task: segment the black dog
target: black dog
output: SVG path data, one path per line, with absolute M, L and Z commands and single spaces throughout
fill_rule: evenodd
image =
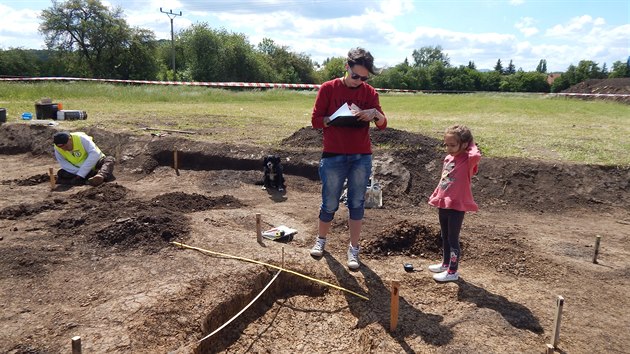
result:
M 284 191 L 285 185 L 285 180 L 283 176 L 283 170 L 280 157 L 276 155 L 269 155 L 265 157 L 263 162 L 264 168 L 263 190 L 269 188 L 276 188 L 280 192 Z

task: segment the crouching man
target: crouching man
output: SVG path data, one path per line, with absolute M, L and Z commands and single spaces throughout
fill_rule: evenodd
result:
M 110 156 L 106 156 L 96 145 L 91 137 L 82 132 L 57 132 L 53 137 L 55 156 L 61 167 L 57 174 L 57 183 L 69 185 L 85 185 L 86 182 L 93 186 L 97 186 L 103 183 L 114 179 L 113 172 L 115 162 L 115 158 Z

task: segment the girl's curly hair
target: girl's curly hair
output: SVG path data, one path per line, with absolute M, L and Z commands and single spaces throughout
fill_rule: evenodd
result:
M 460 144 L 465 143 L 469 143 L 473 140 L 473 136 L 470 130 L 467 126 L 463 125 L 455 125 L 448 127 L 445 131 L 445 135 L 451 135 L 455 136 Z

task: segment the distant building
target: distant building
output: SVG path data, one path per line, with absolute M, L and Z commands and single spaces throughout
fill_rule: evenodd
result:
M 551 73 L 547 75 L 547 81 L 549 85 L 552 85 L 555 80 L 556 79 L 562 75 L 561 73 Z

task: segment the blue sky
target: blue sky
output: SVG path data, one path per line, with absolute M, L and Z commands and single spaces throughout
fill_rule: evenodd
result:
M 541 59 L 546 59 L 548 71 L 564 71 L 571 64 L 577 65 L 580 60 L 593 60 L 602 67 L 605 62 L 609 70 L 615 60 L 625 62 L 630 54 L 630 0 L 498 0 L 492 1 L 456 0 L 243 0 L 106 0 L 102 4 L 121 7 L 130 25 L 153 30 L 157 38 L 170 39 L 170 24 L 168 16 L 160 12 L 160 8 L 183 14 L 174 19 L 175 32 L 193 24 L 205 22 L 212 27 L 245 34 L 251 44 L 256 45 L 265 37 L 270 38 L 279 45 L 288 46 L 291 51 L 307 54 L 315 61 L 320 62 L 329 57 L 344 56 L 351 47 L 361 46 L 371 51 L 378 67 L 393 66 L 408 58 L 411 63 L 413 50 L 428 46 L 440 46 L 449 57 L 452 65 L 467 65 L 469 61 L 474 61 L 478 69 L 492 69 L 499 58 L 505 67 L 512 60 L 517 69 L 533 72 Z M 52 1 L 28 0 L 1 0 L 0 8 L 3 17 L 0 23 L 0 48 L 44 48 L 43 36 L 38 32 L 39 21 L 38 17 L 42 10 L 52 6 Z

